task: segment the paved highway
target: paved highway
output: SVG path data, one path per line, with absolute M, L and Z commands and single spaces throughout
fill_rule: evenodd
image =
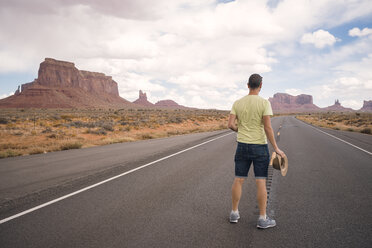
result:
M 286 178 L 274 171 L 269 185 L 269 213 L 277 220 L 277 227 L 266 230 L 259 230 L 255 228 L 258 211 L 256 204 L 254 179 L 252 171 L 245 185 L 240 207 L 241 218 L 238 224 L 231 224 L 227 221 L 230 210 L 230 190 L 234 172 L 233 161 L 235 146 L 235 135 L 227 131 L 198 134 L 85 149 L 0 160 L 0 247 L 204 247 L 372 247 L 372 136 L 356 133 L 347 133 L 315 128 L 292 117 L 276 117 L 272 121 L 275 132 L 280 132 L 279 145 L 289 156 L 290 168 Z M 147 166 L 21 216 L 5 221 L 8 217 L 84 188 L 116 175 L 129 171 L 143 165 Z M 150 163 L 165 157 L 162 161 Z

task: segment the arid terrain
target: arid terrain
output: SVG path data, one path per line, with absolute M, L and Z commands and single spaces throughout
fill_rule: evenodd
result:
M 142 109 L 70 109 L 0 109 L 0 158 L 31 154 L 35 154 L 61 150 L 74 149 L 109 144 L 164 137 L 182 134 L 218 130 L 227 128 L 228 112 L 216 110 L 187 110 L 149 109 Z
M 297 118 L 306 122 L 310 124 L 322 127 L 329 128 L 337 130 L 342 130 L 346 131 L 359 132 L 367 134 L 371 134 L 372 128 L 372 113 L 357 113 L 353 112 L 343 113 L 337 113 L 331 112 L 329 113 L 313 113 L 305 115 L 297 115 Z

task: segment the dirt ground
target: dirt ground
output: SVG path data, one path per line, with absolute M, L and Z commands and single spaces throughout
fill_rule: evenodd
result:
M 157 138 L 190 133 L 227 129 L 228 111 L 210 110 L 178 110 L 156 109 L 112 109 L 106 110 L 98 109 L 5 109 L 0 109 L 0 158 L 32 154 L 44 153 L 54 151 L 72 149 L 140 140 Z
M 297 118 L 311 124 L 322 127 L 329 128 L 337 130 L 341 130 L 355 132 L 359 132 L 367 134 L 371 134 L 372 126 L 372 113 L 337 113 L 332 112 L 328 113 L 316 113 L 297 115 Z

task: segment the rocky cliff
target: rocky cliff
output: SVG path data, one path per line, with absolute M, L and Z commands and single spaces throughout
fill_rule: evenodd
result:
M 138 105 L 150 107 L 154 106 L 155 105 L 147 100 L 147 96 L 145 92 L 144 94 L 141 89 L 139 92 L 139 98 L 132 103 L 137 104 L 138 104 Z
M 161 100 L 154 104 L 148 101 L 146 93 L 144 93 L 141 89 L 139 92 L 139 98 L 133 102 L 135 104 L 148 107 L 168 108 L 175 109 L 192 109 L 181 105 L 172 100 Z
M 174 101 L 172 100 L 162 100 L 157 102 L 156 101 L 155 106 L 167 108 L 187 108 L 183 106 L 181 105 L 180 105 Z
M 342 106 L 338 99 L 336 101 L 335 99 L 335 104 L 327 107 L 326 108 L 322 108 L 323 111 L 342 112 L 350 112 L 354 111 L 354 110 L 350 108 L 346 108 Z
M 361 109 L 360 110 L 360 111 L 365 112 L 372 112 L 372 100 L 366 101 L 364 99 L 363 104 L 363 105 Z
M 320 110 L 318 109 L 320 108 L 313 104 L 313 98 L 311 95 L 307 95 L 303 94 L 297 96 L 293 96 L 285 93 L 277 93 L 271 98 L 270 96 L 269 100 L 271 104 L 274 113 L 287 113 L 310 112 L 314 112 Z
M 78 70 L 73 63 L 47 58 L 40 65 L 38 73 L 38 78 L 32 82 L 21 85 L 16 91 L 14 95 L 0 100 L 0 107 L 7 107 L 18 108 L 22 107 L 49 108 L 68 108 L 91 107 L 122 107 L 131 106 L 132 104 L 119 96 L 117 83 L 111 77 L 101 73 Z

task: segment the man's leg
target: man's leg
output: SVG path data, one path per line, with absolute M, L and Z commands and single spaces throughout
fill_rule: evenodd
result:
M 245 179 L 243 178 L 235 178 L 232 187 L 232 210 L 237 212 L 239 203 L 241 196 L 242 190 L 242 186 Z
M 256 179 L 257 193 L 257 200 L 259 208 L 260 214 L 260 216 L 262 216 L 266 215 L 267 199 L 266 180 L 267 179 Z
M 259 207 L 260 212 L 260 216 L 257 222 L 257 226 L 258 228 L 262 228 L 264 229 L 276 226 L 276 221 L 266 216 L 267 199 L 266 180 L 267 179 L 256 179 L 257 193 L 257 199 Z

